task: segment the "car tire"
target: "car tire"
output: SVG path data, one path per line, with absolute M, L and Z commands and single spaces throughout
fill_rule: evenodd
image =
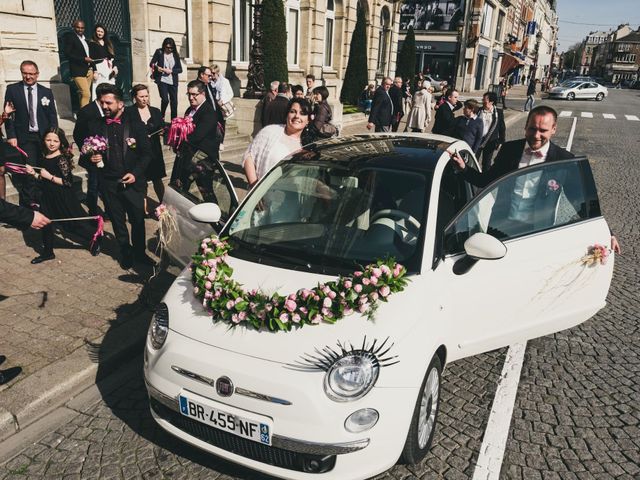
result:
M 571 92 L 569 93 L 568 93 L 566 98 L 571 101 L 575 100 L 575 93 Z
M 430 363 L 420 389 L 414 410 L 409 430 L 401 457 L 400 463 L 409 464 L 414 464 L 418 463 L 426 456 L 430 449 L 435 431 L 438 416 L 441 385 L 442 365 L 438 356 L 435 354 Z
M 597 94 L 595 98 L 596 101 L 602 101 L 604 97 L 604 94 L 601 92 Z

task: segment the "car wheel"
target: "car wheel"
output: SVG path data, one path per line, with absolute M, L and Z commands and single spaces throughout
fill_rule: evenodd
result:
M 604 97 L 604 94 L 601 92 L 597 94 L 595 98 L 596 101 L 602 101 Z
M 569 93 L 568 93 L 566 98 L 568 99 L 566 100 L 571 100 L 571 101 L 575 99 L 575 93 L 571 92 Z
M 426 372 L 414 410 L 409 430 L 401 458 L 401 462 L 407 464 L 415 464 L 420 462 L 426 455 L 430 449 L 434 434 L 438 415 L 441 383 L 442 366 L 438 356 L 434 355 Z

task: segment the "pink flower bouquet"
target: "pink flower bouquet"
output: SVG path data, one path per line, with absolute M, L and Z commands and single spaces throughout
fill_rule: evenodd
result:
M 92 155 L 99 154 L 106 151 L 108 148 L 108 142 L 106 138 L 98 135 L 90 136 L 84 139 L 83 144 L 81 148 L 81 153 L 84 155 Z M 104 163 L 102 160 L 96 164 L 97 168 L 104 168 Z

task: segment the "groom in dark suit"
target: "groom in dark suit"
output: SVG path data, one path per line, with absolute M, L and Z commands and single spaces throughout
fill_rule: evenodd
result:
M 13 104 L 15 111 L 13 118 L 8 118 L 5 124 L 8 142 L 11 146 L 20 148 L 27 154 L 26 163 L 38 167 L 42 153 L 42 139 L 44 135 L 50 128 L 58 126 L 57 114 L 53 94 L 50 89 L 37 83 L 39 74 L 37 63 L 26 59 L 19 65 L 23 81 L 7 86 L 4 102 Z M 20 204 L 26 206 L 37 201 L 35 194 L 35 180 L 30 176 L 17 175 L 12 178 L 20 196 Z
M 132 268 L 134 261 L 149 265 L 156 263 L 145 253 L 144 199 L 146 186 L 144 174 L 151 157 L 151 148 L 144 124 L 131 118 L 125 113 L 122 91 L 114 85 L 105 85 L 99 100 L 105 117 L 90 122 L 87 134 L 103 136 L 108 142 L 108 148 L 105 152 L 93 154 L 88 158 L 96 165 L 99 178 L 99 187 L 105 203 L 121 253 L 120 266 L 124 269 Z M 131 227 L 131 243 L 126 223 L 127 216 Z
M 452 159 L 462 171 L 465 179 L 473 185 L 481 188 L 485 187 L 495 180 L 517 169 L 545 162 L 550 162 L 573 158 L 573 154 L 550 141 L 556 132 L 557 122 L 557 113 L 553 108 L 542 105 L 534 108 L 530 111 L 525 128 L 525 138 L 504 143 L 491 167 L 487 170 L 481 173 L 467 166 L 458 154 L 453 154 Z M 611 247 L 616 253 L 620 253 L 620 248 L 616 238 L 612 233 L 611 242 Z

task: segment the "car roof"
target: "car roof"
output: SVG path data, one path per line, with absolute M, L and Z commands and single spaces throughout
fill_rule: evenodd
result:
M 288 161 L 297 162 L 321 162 L 325 161 L 350 163 L 355 162 L 366 162 L 369 166 L 386 168 L 393 167 L 399 169 L 433 171 L 442 155 L 450 146 L 458 140 L 442 135 L 412 133 L 368 134 L 339 137 L 317 142 L 306 146 L 300 151 L 290 157 Z

